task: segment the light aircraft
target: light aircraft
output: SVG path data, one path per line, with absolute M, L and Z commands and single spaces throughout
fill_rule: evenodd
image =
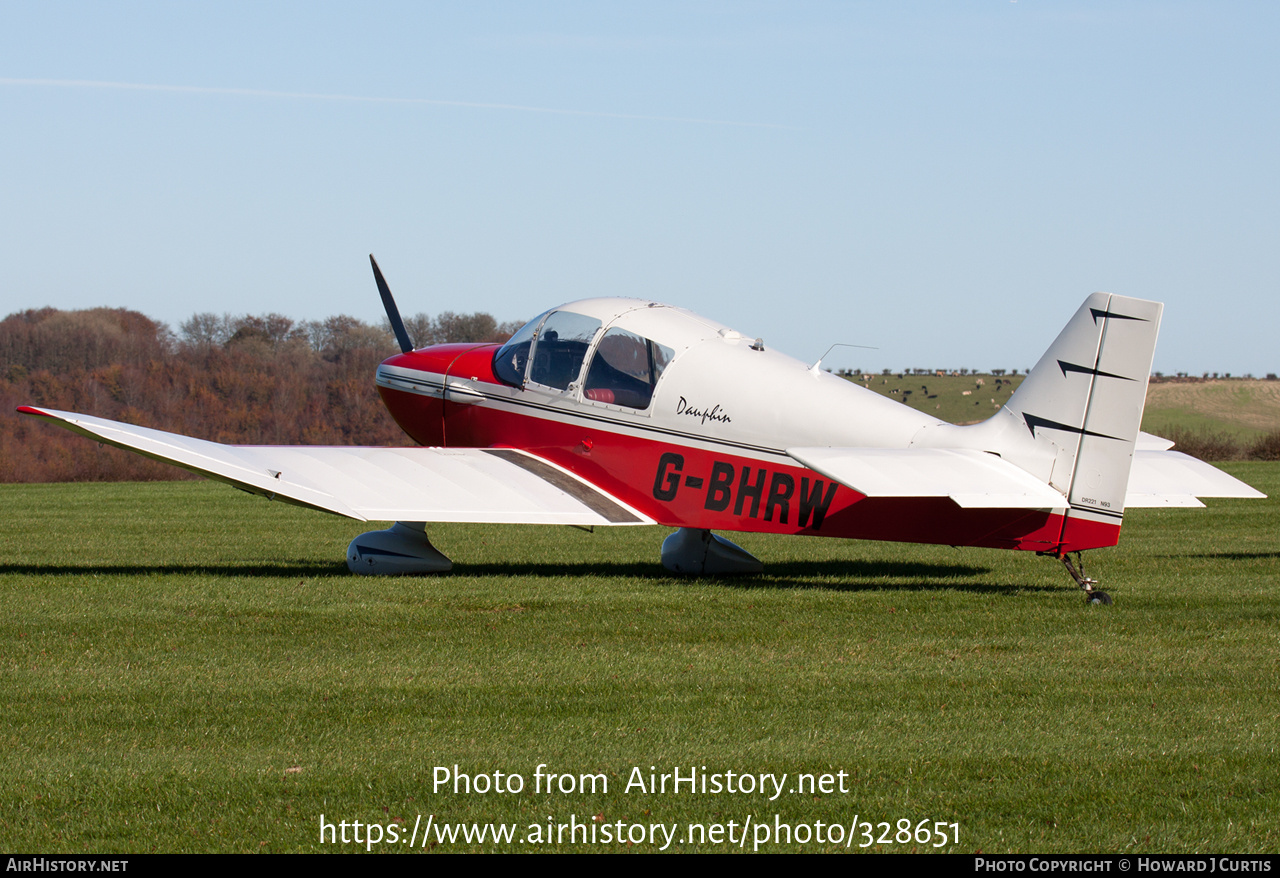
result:
M 536 316 L 504 344 L 441 344 L 415 350 L 381 272 L 370 256 L 376 281 L 401 351 L 377 367 L 377 388 L 394 419 L 421 448 L 230 446 L 88 416 L 26 406 L 18 409 L 97 440 L 159 459 L 262 496 L 362 520 L 395 521 L 394 527 L 357 536 L 347 550 L 348 569 L 363 574 L 439 572 L 453 566 L 428 540 L 424 523 L 445 521 L 577 525 L 660 525 L 678 529 L 661 544 L 664 567 L 680 574 L 759 573 L 761 561 L 712 531 L 763 532 L 1025 550 L 1059 559 L 1092 603 L 1112 602 L 1082 570 L 1080 551 L 1117 544 L 1125 509 L 1146 506 L 1202 506 L 1199 497 L 1263 497 L 1259 492 L 1209 465 L 1170 449 L 1173 443 L 1139 432 L 1162 304 L 1098 292 L 1088 297 L 1010 399 L 988 421 L 954 426 L 774 350 L 757 339 L 683 309 L 641 299 L 599 298 L 568 303 Z

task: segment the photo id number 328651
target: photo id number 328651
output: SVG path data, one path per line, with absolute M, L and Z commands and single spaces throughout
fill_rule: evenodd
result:
M 925 819 L 913 824 L 909 818 L 902 818 L 892 823 L 884 822 L 873 823 L 865 821 L 859 822 L 855 819 L 855 825 L 858 829 L 861 839 L 859 846 L 865 848 L 874 845 L 900 845 L 913 844 L 923 846 L 942 847 L 959 844 L 959 824 Z

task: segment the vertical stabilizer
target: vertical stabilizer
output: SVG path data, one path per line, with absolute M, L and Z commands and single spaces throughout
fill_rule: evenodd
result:
M 1116 533 L 1123 512 L 1130 469 L 1144 406 L 1147 385 L 1163 306 L 1159 303 L 1096 292 L 1087 299 L 1005 407 L 1008 413 L 1014 415 L 1038 445 L 1049 442 L 1054 458 L 1048 481 L 1066 496 L 1070 506 L 1063 530 L 1063 551 L 1081 542 L 1085 532 L 1098 533 L 1098 526 L 1113 525 Z

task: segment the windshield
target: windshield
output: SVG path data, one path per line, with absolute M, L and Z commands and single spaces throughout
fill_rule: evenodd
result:
M 494 373 L 501 381 L 516 387 L 524 387 L 525 381 L 565 391 L 578 377 L 591 342 L 602 325 L 601 320 L 567 311 L 555 311 L 540 315 L 520 329 L 511 339 L 496 352 L 494 359 Z
M 503 382 L 519 388 L 523 385 L 530 348 L 539 327 L 549 312 L 543 312 L 522 327 L 494 354 L 494 373 Z

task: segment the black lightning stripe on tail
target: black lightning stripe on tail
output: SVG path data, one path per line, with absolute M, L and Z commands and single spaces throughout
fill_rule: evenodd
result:
M 1083 427 L 1075 427 L 1039 417 L 1023 412 L 1022 415 L 1034 438 L 1036 429 L 1038 427 L 1060 430 L 1086 436 L 1113 439 L 1121 442 L 1120 438 L 1085 430 Z
M 1090 312 L 1096 325 L 1099 317 L 1127 320 L 1134 320 L 1144 322 L 1150 322 L 1145 318 L 1141 318 L 1093 308 L 1090 308 Z
M 1057 361 L 1061 369 L 1064 376 L 1069 372 L 1076 372 L 1098 376 L 1115 378 L 1123 380 L 1133 381 L 1134 379 L 1070 363 L 1060 360 Z

